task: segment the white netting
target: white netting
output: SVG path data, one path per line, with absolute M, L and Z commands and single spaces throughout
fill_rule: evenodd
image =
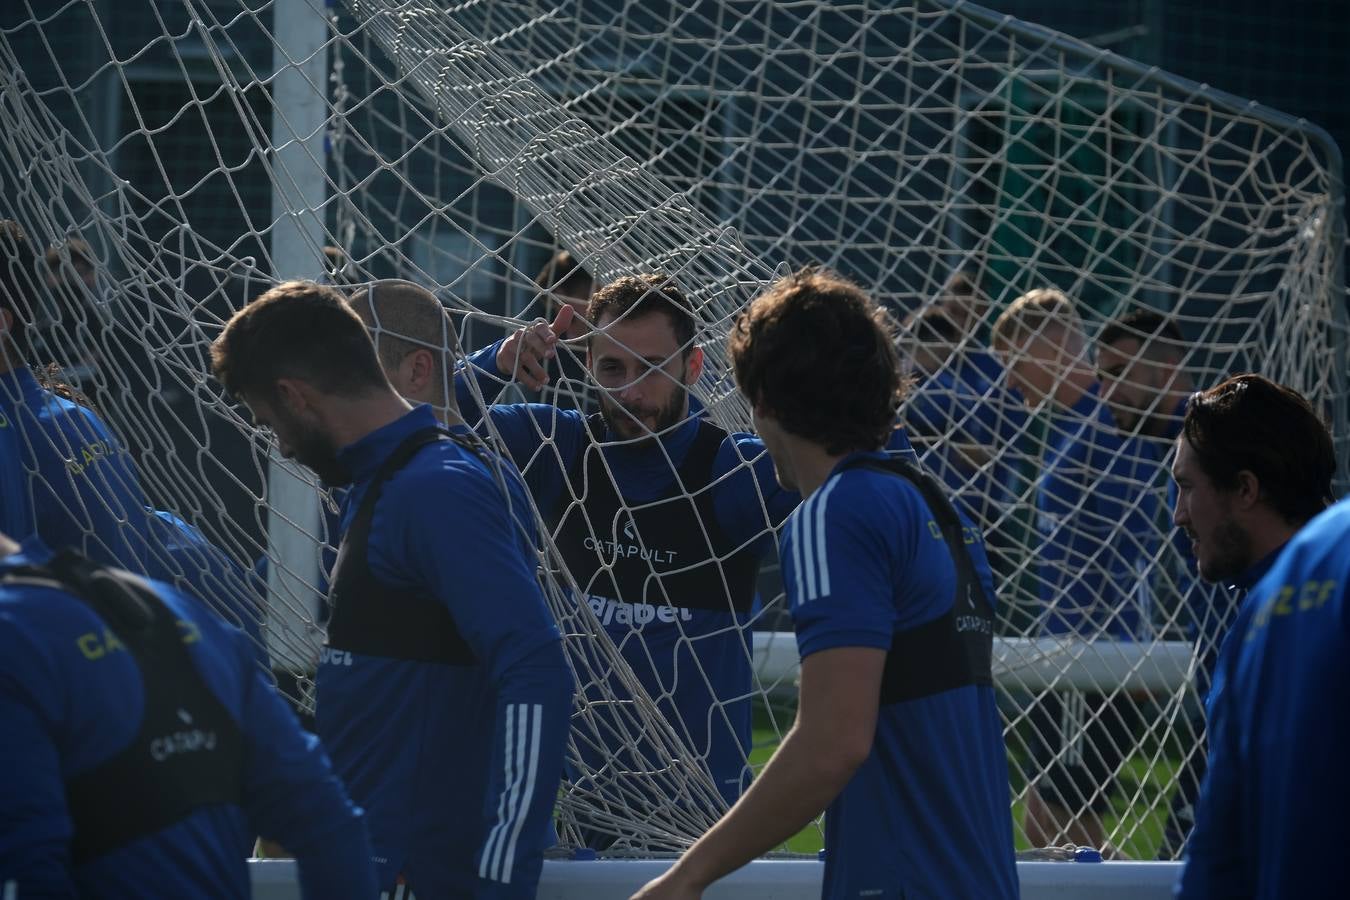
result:
M 40 251 L 77 237 L 89 243 L 87 284 L 67 251 L 65 286 L 47 289 L 35 275 L 34 362 L 58 361 L 83 387 L 135 459 L 145 506 L 174 511 L 224 552 L 223 574 L 200 578 L 194 561 L 169 561 L 216 604 L 249 614 L 244 573 L 270 549 L 273 588 L 267 637 L 274 667 L 305 672 L 315 652 L 317 552 L 265 538 L 289 523 L 319 542 L 335 540 L 306 506 L 313 482 L 300 482 L 298 504 L 276 502 L 290 481 L 275 473 L 267 503 L 268 453 L 206 375 L 206 348 L 229 313 L 280 276 L 319 275 L 326 243 L 346 251 L 345 281 L 400 275 L 438 288 L 472 350 L 550 308 L 534 274 L 563 247 L 601 282 L 632 272 L 666 272 L 695 303 L 709 369 L 694 390 L 718 426 L 748 430 L 749 412 L 724 377 L 728 321 L 777 271 L 810 262 L 838 268 L 904 314 L 938 306 L 952 272 L 964 270 L 995 313 L 1029 288 L 1054 285 L 1073 298 L 1091 336 L 1105 321 L 1137 307 L 1167 311 L 1185 336 L 1181 366 L 1201 388 L 1234 371 L 1255 370 L 1299 389 L 1336 416 L 1340 446 L 1347 440 L 1340 177 L 1318 132 L 963 3 L 704 2 L 685 4 L 349 1 L 341 10 L 299 0 L 186 0 L 180 3 L 31 3 L 0 21 L 0 215 L 18 219 Z M 1180 769 L 1198 751 L 1190 576 L 1168 537 L 1164 462 L 1082 474 L 1084 493 L 1049 523 L 1037 521 L 1038 471 L 1080 422 L 1020 412 L 991 373 L 972 376 L 987 334 L 978 316 L 934 362 L 906 414 L 921 456 L 978 515 L 994 550 L 1002 620 L 996 660 L 1019 813 L 1029 783 L 1055 761 L 1098 756 L 1095 786 L 1066 800 L 1077 814 L 1101 796 L 1110 839 L 1134 854 L 1153 854 Z M 790 724 L 794 650 L 770 571 L 761 610 L 686 640 L 676 691 L 707 680 L 700 641 L 734 645 L 758 674 L 711 705 L 702 727 L 667 718 L 627 665 L 647 653 L 641 629 L 614 629 L 614 607 L 573 603 L 556 549 L 542 559 L 559 576 L 549 590 L 581 685 L 571 758 L 585 770 L 560 802 L 567 840 L 583 827 L 639 851 L 681 846 L 714 819 L 724 801 L 693 737 L 752 708 L 756 766 Z M 1047 634 L 1041 563 L 1057 527 L 1078 541 L 1059 569 L 1066 582 L 1104 585 L 1076 635 Z M 542 423 L 528 466 L 569 466 Z M 745 542 L 770 532 L 764 492 L 752 493 L 762 522 Z M 1104 521 L 1093 498 L 1119 495 L 1118 516 Z M 314 40 L 278 47 L 274 37 L 310 27 Z M 1075 724 L 1119 716 L 1118 727 L 1077 733 Z M 624 529 L 618 521 L 592 525 L 601 544 Z M 580 508 L 566 480 L 554 513 Z

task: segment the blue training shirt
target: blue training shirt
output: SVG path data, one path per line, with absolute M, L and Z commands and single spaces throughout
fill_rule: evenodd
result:
M 1071 633 L 1086 637 L 1108 636 L 1126 640 L 1144 638 L 1150 634 L 1152 607 L 1149 575 L 1159 542 L 1157 522 L 1158 499 L 1153 488 L 1158 462 L 1152 450 L 1140 438 L 1122 438 L 1106 405 L 1100 399 L 1096 382 L 1071 408 L 1054 415 L 1044 467 L 1036 492 L 1040 595 L 1045 606 L 1042 629 L 1048 634 Z
M 995 354 L 983 347 L 965 347 L 958 355 L 955 368 L 956 381 L 976 398 L 972 415 L 987 429 L 996 435 L 998 451 L 991 464 L 992 489 L 991 498 L 998 510 L 1013 502 L 1024 490 L 1020 459 L 1030 455 L 1026 430 L 1028 417 L 1021 393 L 1006 387 L 1006 372 Z
M 265 641 L 261 633 L 262 612 L 266 598 L 266 581 L 241 566 L 206 538 L 199 529 L 172 513 L 164 510 L 149 510 L 149 532 L 151 540 L 147 553 L 147 576 L 171 584 L 202 602 L 228 623 L 242 630 L 249 638 L 260 666 L 266 670 L 269 664 Z
M 922 458 L 926 468 L 936 474 L 965 512 L 978 522 L 987 523 L 997 520 L 997 504 L 1006 500 L 1004 488 L 998 482 L 993 458 L 986 463 L 971 456 L 972 449 L 977 448 L 992 456 L 1000 452 L 995 421 L 991 421 L 990 408 L 952 370 L 942 369 L 927 376 L 908 396 L 904 416 L 912 432 L 925 438 L 928 447 Z
M 669 598 L 678 611 L 673 620 L 644 614 L 629 599 L 592 596 L 585 598 L 647 692 L 678 722 L 693 751 L 704 757 L 723 797 L 730 803 L 741 793 L 748 776 L 745 760 L 750 747 L 752 669 L 747 631 L 754 614 L 727 609 L 681 608 L 680 597 Z M 572 502 L 566 474 L 593 440 L 582 412 L 539 404 L 490 405 L 490 423 L 519 469 L 545 520 Z M 726 437 L 713 460 L 710 489 L 717 523 L 735 546 L 750 546 L 762 558 L 773 549 L 770 526 L 782 521 L 799 501 L 799 495 L 780 488 L 764 444 L 754 435 L 733 432 Z M 699 432 L 698 416 L 692 417 L 654 442 L 642 445 L 602 443 L 602 454 L 624 504 L 631 508 L 664 497 L 677 486 L 677 468 L 683 463 Z M 489 398 L 499 385 L 492 378 L 498 343 L 472 354 L 456 379 L 458 403 L 469 420 L 480 407 L 473 386 Z M 896 444 L 908 448 L 900 431 Z M 621 684 L 610 687 L 622 694 Z
M 1209 762 L 1178 893 L 1182 897 L 1269 898 L 1338 896 L 1344 891 L 1344 877 L 1332 853 L 1345 833 L 1344 810 L 1350 799 L 1350 770 L 1345 761 L 1350 742 L 1350 501 L 1347 497 L 1309 522 L 1290 542 L 1270 570 L 1245 599 L 1222 648 L 1209 699 Z
M 0 375 L 0 435 L 1 469 L 0 518 L 11 537 L 21 541 L 34 533 L 48 546 L 74 548 L 95 561 L 143 573 L 146 535 L 145 499 L 129 457 L 95 412 L 41 387 L 29 369 L 21 367 Z
M 388 889 L 401 873 L 417 897 L 533 898 L 542 868 L 542 851 L 554 842 L 551 820 L 572 708 L 573 682 L 557 629 L 536 579 L 535 533 L 527 495 L 509 466 L 497 461 L 497 476 L 472 452 L 450 441 L 428 444 L 386 482 L 374 512 L 367 552 L 371 575 L 393 588 L 418 588 L 448 608 L 478 664 L 458 667 L 324 649 L 317 674 L 316 723 L 318 732 L 354 799 L 366 808 L 381 886 Z M 423 405 L 339 451 L 339 458 L 355 478 L 342 503 L 341 531 L 345 534 L 377 469 L 409 435 L 438 424 L 429 406 Z
M 150 583 L 169 608 L 201 637 L 189 644 L 191 659 L 245 736 L 244 806 L 205 806 L 174 825 L 75 867 L 71 859 L 72 822 L 67 809 L 65 780 L 100 765 L 130 744 L 139 728 L 144 709 L 140 670 L 130 653 L 107 637 L 103 621 L 83 602 L 59 589 L 26 585 L 0 586 L 0 811 L 0 884 L 16 879 L 18 897 L 149 898 L 248 897 L 251 892 L 246 862 L 258 834 L 280 842 L 298 857 L 304 897 L 370 900 L 377 891 L 362 812 L 353 806 L 315 738 L 305 734 L 274 690 L 265 683 L 244 636 L 163 583 Z M 0 574 L 48 556 L 29 541 L 30 557 L 18 555 L 0 560 Z
M 872 753 L 825 813 L 825 898 L 987 897 L 1017 897 L 1006 752 L 993 687 L 971 685 L 880 707 Z M 953 608 L 957 571 L 934 517 L 917 488 L 898 476 L 861 468 L 840 469 L 858 455 L 844 459 L 825 483 L 794 513 L 782 531 L 780 553 L 801 656 L 837 647 L 865 647 L 890 650 L 894 634 L 934 620 Z M 988 598 L 994 599 L 992 577 L 981 540 L 967 545 Z

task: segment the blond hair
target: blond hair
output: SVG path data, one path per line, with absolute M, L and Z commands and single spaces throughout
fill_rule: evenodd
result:
M 996 320 L 992 329 L 992 344 L 996 350 L 1022 349 L 1033 337 L 1044 336 L 1051 329 L 1057 329 L 1071 342 L 1080 346 L 1086 343 L 1083 325 L 1072 301 L 1062 292 L 1053 288 L 1036 288 L 1018 297 Z

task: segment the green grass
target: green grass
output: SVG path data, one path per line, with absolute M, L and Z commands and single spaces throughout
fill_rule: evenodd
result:
M 766 719 L 763 728 L 757 716 L 753 736 L 753 747 L 749 759 L 753 770 L 757 774 L 772 755 L 779 743 L 777 735 Z M 787 841 L 783 849 L 789 852 L 807 854 L 815 854 L 824 847 L 823 832 L 820 827 L 812 823 Z M 782 726 L 785 731 L 791 720 L 779 717 L 779 721 L 786 723 Z
M 1111 810 L 1104 819 L 1108 833 L 1128 858 L 1146 860 L 1154 859 L 1161 843 L 1170 797 L 1170 788 L 1178 765 L 1177 760 L 1163 757 L 1150 764 L 1150 758 L 1156 749 L 1147 746 L 1125 763 L 1111 800 Z M 777 748 L 779 741 L 768 715 L 765 711 L 756 715 L 750 761 L 757 774 Z M 815 854 L 823 847 L 823 831 L 812 823 L 787 842 L 784 849 L 792 853 Z M 1016 850 L 1031 849 L 1023 831 L 1024 801 L 1018 800 L 1012 806 Z M 1024 786 L 1019 759 L 1010 759 L 1010 773 L 1014 795 L 1020 793 Z M 791 724 L 791 711 L 775 710 L 774 717 L 783 732 Z

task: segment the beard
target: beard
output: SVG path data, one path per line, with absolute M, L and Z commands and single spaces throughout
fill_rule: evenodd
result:
M 1203 562 L 1197 560 L 1200 577 L 1209 583 L 1235 581 L 1253 562 L 1250 536 L 1232 519 L 1226 519 L 1215 527 L 1212 535 L 1207 541 L 1207 559 Z
M 610 432 L 626 441 L 631 441 L 636 446 L 647 446 L 657 440 L 657 436 L 678 424 L 685 418 L 685 403 L 687 395 L 682 387 L 672 393 L 671 397 L 665 404 L 658 406 L 640 406 L 618 403 L 602 392 L 600 396 L 600 411 L 603 419 Z
M 338 448 L 330 436 L 320 428 L 308 425 L 297 418 L 291 422 L 291 433 L 295 436 L 292 445 L 292 458 L 300 464 L 312 470 L 326 486 L 342 486 L 350 483 L 353 476 L 349 469 L 338 460 Z

